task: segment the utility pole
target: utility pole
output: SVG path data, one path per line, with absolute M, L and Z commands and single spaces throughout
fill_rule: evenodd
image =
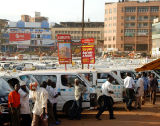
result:
M 85 0 L 82 0 L 82 40 L 84 38 L 84 6 L 85 6 Z M 82 69 L 84 69 L 84 64 L 82 64 Z M 82 47 L 82 43 L 81 43 L 81 47 Z M 82 59 L 81 59 L 81 63 L 82 63 Z M 82 56 L 81 57 L 82 58 Z M 82 49 L 82 48 L 81 49 Z M 82 51 L 82 50 L 81 50 Z

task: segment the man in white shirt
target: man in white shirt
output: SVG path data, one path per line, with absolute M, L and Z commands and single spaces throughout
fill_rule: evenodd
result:
M 136 93 L 135 97 L 136 95 L 135 108 L 140 109 L 141 109 L 142 100 L 144 93 L 144 81 L 142 77 L 141 78 L 141 74 L 138 74 L 138 80 L 136 84 L 137 90 L 136 89 Z M 138 106 L 138 107 L 137 108 L 137 106 Z
M 30 126 L 31 124 L 31 118 L 30 114 L 31 114 L 30 110 L 29 101 L 29 91 L 26 86 L 26 83 L 25 82 L 21 82 L 20 85 L 21 88 L 20 88 L 18 92 L 20 95 L 20 105 L 21 103 L 20 112 L 22 120 L 21 121 L 21 125 L 26 126 Z
M 96 116 L 97 121 L 98 120 L 101 120 L 100 117 L 103 112 L 104 112 L 107 107 L 110 115 L 110 119 L 115 119 L 113 112 L 113 100 L 111 96 L 111 94 L 113 94 L 112 88 L 111 84 L 113 80 L 113 77 L 109 76 L 108 77 L 108 82 L 107 80 L 104 84 L 103 82 L 102 89 L 102 94 L 103 94 L 99 100 L 99 105 L 100 103 L 101 105 L 100 101 L 101 102 L 105 103 L 101 106 L 100 104 L 100 106 L 99 110 Z M 101 101 L 100 100 L 101 98 Z
M 130 73 L 127 73 L 127 76 L 124 80 L 124 86 L 126 90 L 126 97 L 127 95 L 126 103 L 127 109 L 130 110 L 132 109 L 132 102 L 135 96 L 134 87 L 135 89 L 135 83 L 133 79 L 134 78 L 132 78 Z
M 31 91 L 29 97 L 31 99 L 35 101 L 34 107 L 33 108 L 33 112 L 32 110 L 33 114 L 32 125 L 30 126 L 40 126 L 44 124 L 40 123 L 41 120 L 45 118 L 47 111 L 47 107 L 48 93 L 45 88 L 42 87 L 38 88 L 37 89 L 37 84 L 35 83 L 31 83 L 30 86 Z M 48 123 L 47 124 L 48 126 Z
M 75 89 L 75 101 L 72 106 L 71 109 L 72 107 L 71 112 L 71 118 L 69 119 L 73 119 L 75 115 L 76 117 L 75 118 L 79 120 L 81 119 L 82 104 L 82 95 L 86 92 L 86 88 L 85 85 L 80 84 L 79 79 L 75 79 L 75 85 L 74 83 Z

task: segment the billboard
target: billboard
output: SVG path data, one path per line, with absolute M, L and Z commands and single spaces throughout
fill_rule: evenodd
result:
M 89 38 L 85 39 L 81 39 L 81 43 L 84 44 L 94 43 L 94 38 Z
M 11 33 L 10 32 L 9 37 L 10 42 L 20 41 L 24 41 L 31 40 L 31 34 L 29 33 Z
M 61 35 L 57 35 L 58 45 L 58 50 L 59 64 L 71 64 L 72 62 L 72 58 L 71 43 L 71 36 L 69 35 L 63 34 Z
M 81 55 L 82 57 L 81 58 L 82 62 L 81 60 L 82 64 L 95 64 L 95 49 L 94 45 L 86 45 L 88 46 L 85 45 L 83 46 L 82 47 Z

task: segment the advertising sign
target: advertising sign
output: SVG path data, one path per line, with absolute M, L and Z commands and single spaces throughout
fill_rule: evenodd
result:
M 11 42 L 20 41 L 24 41 L 31 40 L 31 34 L 29 33 L 10 33 L 9 36 L 9 41 Z
M 84 44 L 94 43 L 94 38 L 90 38 L 86 39 L 81 39 L 81 43 Z
M 81 51 L 82 49 L 81 53 L 83 54 L 81 54 L 82 58 L 81 56 L 82 64 L 95 64 L 95 49 L 94 45 L 88 45 L 86 46 L 82 46 L 82 47 Z
M 59 64 L 71 64 L 72 62 L 72 58 L 71 43 L 71 36 L 69 35 L 64 34 L 62 35 L 57 35 L 58 45 L 58 50 Z

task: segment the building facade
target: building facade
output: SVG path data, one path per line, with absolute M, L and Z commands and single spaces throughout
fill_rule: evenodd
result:
M 51 32 L 52 30 L 52 39 L 54 40 L 58 39 L 56 38 L 57 34 L 69 34 L 71 35 L 72 43 L 72 53 L 76 55 L 77 53 L 77 55 L 81 54 L 81 49 L 80 47 L 81 41 L 80 41 L 82 37 L 82 23 L 80 22 L 61 22 L 60 24 L 56 24 L 52 27 Z M 104 22 L 91 22 L 89 21 L 84 23 L 84 38 L 94 38 L 95 40 L 95 45 L 97 45 L 97 43 L 105 41 L 104 40 Z M 96 49 L 99 50 L 101 49 Z
M 160 22 L 158 19 L 157 22 L 153 23 L 152 26 L 152 56 L 155 57 L 160 57 Z
M 5 39 L 5 44 L 4 42 L 1 46 L 1 51 L 4 52 L 13 52 L 24 51 L 28 52 L 39 51 L 49 51 L 50 48 L 54 46 L 54 42 L 51 38 L 51 31 L 49 25 L 50 24 L 46 21 L 38 22 L 27 22 L 20 21 L 16 22 L 9 22 L 8 26 L 5 32 L 4 34 L 3 32 L 3 36 Z
M 132 52 L 130 51 L 141 52 L 150 53 L 152 48 L 152 27 L 153 19 L 158 18 L 160 18 L 160 1 L 147 1 L 135 1 L 129 0 L 123 1 L 125 0 L 114 3 L 106 3 L 105 6 L 105 13 L 104 34 L 104 47 L 106 52 L 109 51 L 123 51 Z

